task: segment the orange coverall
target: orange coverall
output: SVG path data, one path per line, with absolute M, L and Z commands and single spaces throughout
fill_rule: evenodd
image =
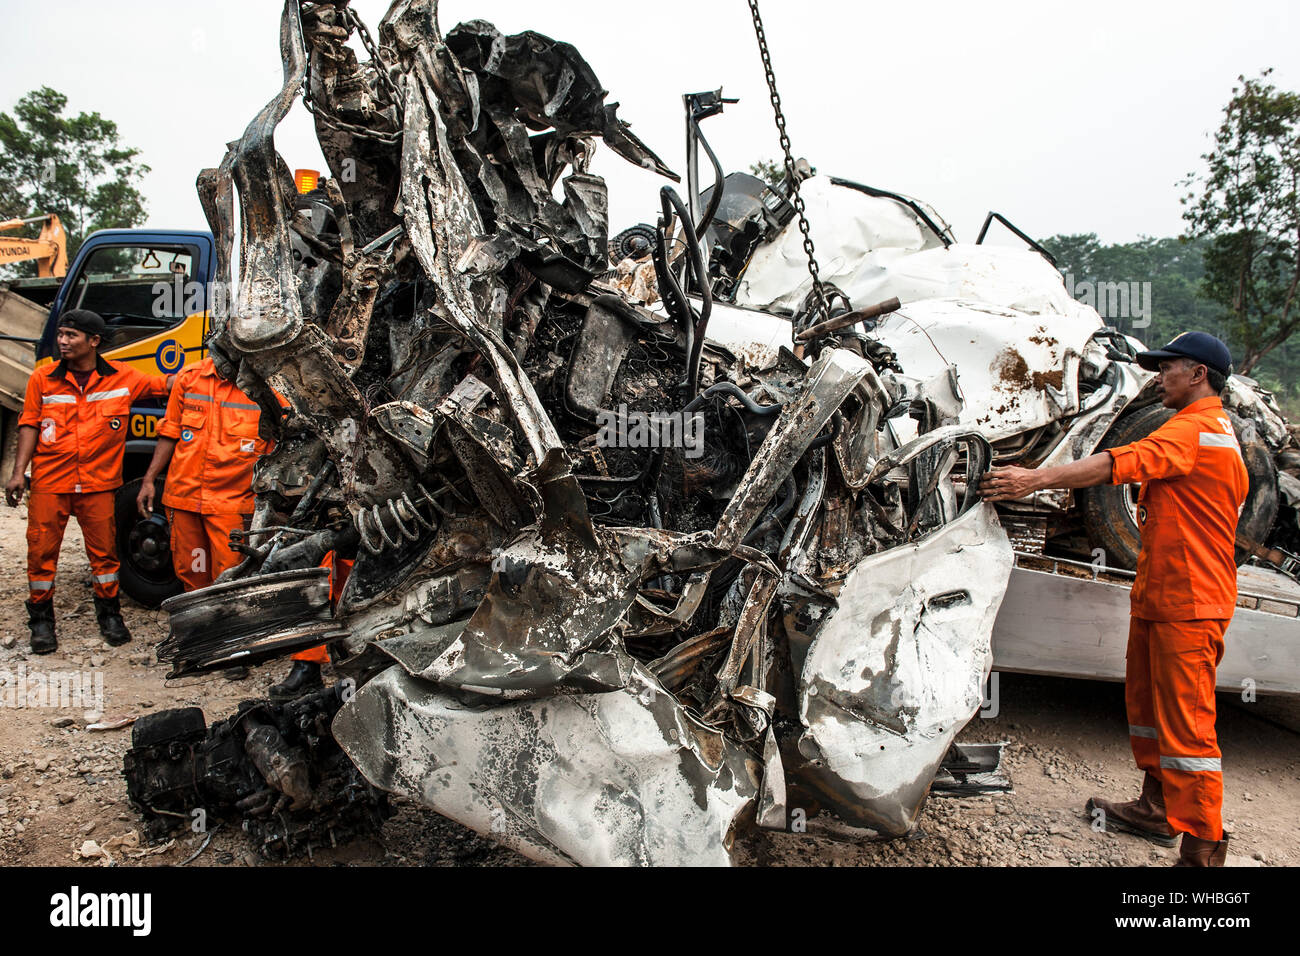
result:
M 242 556 L 228 546 L 230 531 L 248 526 L 253 511 L 252 472 L 257 458 L 268 451 L 268 443 L 257 435 L 261 409 L 237 387 L 217 374 L 210 357 L 178 373 L 158 435 L 177 440 L 167 473 L 162 502 L 167 509 L 174 571 L 187 592 L 210 585 L 221 572 L 240 563 Z
M 329 551 L 320 566 L 330 568 L 330 600 L 332 605 L 336 604 L 354 565 L 354 560 L 337 558 L 334 551 Z M 290 659 L 325 664 L 329 664 L 330 658 L 325 644 L 294 653 Z
M 28 532 L 28 576 L 31 601 L 52 600 L 57 561 L 68 517 L 75 514 L 83 533 L 96 596 L 110 599 L 118 595 L 120 567 L 116 551 L 114 491 L 122 485 L 122 467 L 131 402 L 146 396 L 162 397 L 167 394 L 166 376 L 149 376 L 131 367 L 99 358 L 83 390 L 62 361 L 36 369 L 29 379 L 18 425 L 37 428 L 37 442 L 31 465 Z
M 1223 637 L 1236 604 L 1237 567 L 1234 558 L 1235 529 L 1250 485 L 1234 430 L 1217 397 L 1206 397 L 1177 412 L 1165 425 L 1140 441 L 1111 450 L 1113 484 L 1142 482 L 1138 503 L 1141 549 L 1131 600 L 1131 620 L 1126 666 L 1126 699 L 1131 745 L 1138 766 L 1161 780 L 1169 823 L 1174 830 L 1215 842 L 1223 839 L 1221 754 L 1216 739 L 1215 671 L 1224 651 Z

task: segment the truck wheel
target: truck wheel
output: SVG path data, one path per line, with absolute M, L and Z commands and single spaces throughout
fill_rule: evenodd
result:
M 1079 497 L 1085 528 L 1094 547 L 1103 549 L 1107 566 L 1136 570 L 1140 541 L 1136 505 L 1139 485 L 1122 486 L 1104 485 L 1079 490 Z M 1228 411 L 1238 438 L 1249 477 L 1249 489 L 1237 529 L 1237 538 L 1263 544 L 1272 529 L 1279 507 L 1277 473 L 1267 446 L 1256 436 L 1253 441 L 1243 441 L 1244 421 Z M 1155 405 L 1121 415 L 1098 447 L 1098 451 L 1129 444 L 1152 433 L 1172 417 L 1174 410 Z M 1251 553 L 1238 546 L 1235 550 L 1236 564 L 1243 565 Z
M 120 567 L 120 583 L 123 593 L 148 608 L 156 608 L 168 597 L 181 593 L 182 587 L 173 570 L 170 549 L 170 530 L 160 503 L 163 485 L 158 482 L 153 518 L 143 519 L 136 508 L 136 500 L 143 481 L 138 478 L 121 486 L 115 497 L 116 541 Z

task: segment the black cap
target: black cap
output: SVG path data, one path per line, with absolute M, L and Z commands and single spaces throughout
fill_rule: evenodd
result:
M 105 336 L 107 329 L 105 321 L 99 314 L 89 310 L 80 309 L 66 311 L 59 319 L 58 326 L 72 328 L 89 335 Z
M 1231 357 L 1227 346 L 1219 339 L 1206 332 L 1183 332 L 1161 349 L 1141 352 L 1137 354 L 1136 361 L 1142 368 L 1152 371 L 1158 371 L 1160 361 L 1181 358 L 1189 358 L 1210 368 L 1226 376 L 1231 372 Z

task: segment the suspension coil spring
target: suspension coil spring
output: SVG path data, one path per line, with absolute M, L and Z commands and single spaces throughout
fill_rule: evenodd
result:
M 395 550 L 401 547 L 404 541 L 418 541 L 421 535 L 421 529 L 434 532 L 438 513 L 445 515 L 446 511 L 423 485 L 416 482 L 417 499 L 413 500 L 410 493 L 404 492 L 399 496 L 368 506 L 363 506 L 355 512 L 354 521 L 362 544 L 370 553 L 378 555 L 387 550 Z M 417 501 L 428 505 L 433 517 L 427 519 L 421 511 Z M 388 514 L 393 531 L 386 525 L 385 512 Z

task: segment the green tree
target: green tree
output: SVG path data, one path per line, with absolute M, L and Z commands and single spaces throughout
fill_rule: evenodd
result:
M 1182 184 L 1190 189 L 1183 201 L 1189 236 L 1206 239 L 1203 286 L 1206 296 L 1226 310 L 1227 335 L 1242 353 L 1239 371 L 1250 372 L 1262 358 L 1285 343 L 1300 324 L 1297 290 L 1300 279 L 1300 94 L 1278 90 L 1266 80 L 1272 70 L 1264 70 L 1259 78 L 1239 77 L 1240 86 L 1234 88 L 1210 152 L 1203 154 L 1204 170 L 1190 174 Z
M 764 159 L 750 164 L 749 173 L 776 189 L 785 179 L 784 168 L 774 160 Z
M 1203 258 L 1206 241 L 1143 237 L 1134 242 L 1109 245 L 1100 244 L 1095 234 L 1054 235 L 1041 242 L 1052 253 L 1063 276 L 1070 276 L 1074 283 L 1150 283 L 1150 324 L 1140 327 L 1129 319 L 1107 319 L 1108 323 L 1156 348 L 1179 333 L 1191 329 L 1205 331 L 1223 337 L 1221 308 L 1199 293 L 1204 273 Z
M 136 185 L 150 168 L 138 161 L 139 150 L 121 146 L 117 125 L 96 112 L 65 115 L 67 97 L 47 86 L 23 95 L 11 113 L 0 112 L 0 218 L 24 217 L 53 212 L 59 216 L 68 234 L 68 254 L 71 259 L 87 234 L 101 228 L 128 228 L 142 223 L 146 214 L 144 197 Z M 18 274 L 34 274 L 34 264 L 24 263 L 14 267 Z
M 1040 241 L 1056 259 L 1063 276 L 1070 276 L 1076 286 L 1082 282 L 1150 282 L 1150 325 L 1139 329 L 1126 319 L 1106 320 L 1155 349 L 1185 330 L 1207 331 L 1227 341 L 1236 356 L 1242 349 L 1225 326 L 1227 315 L 1222 306 L 1208 297 L 1204 285 L 1205 271 L 1204 258 L 1210 239 L 1158 238 L 1143 237 L 1134 242 L 1102 245 L 1095 234 L 1055 235 Z M 1300 421 L 1300 341 L 1287 341 L 1260 359 L 1250 374 L 1275 395 L 1290 419 Z

